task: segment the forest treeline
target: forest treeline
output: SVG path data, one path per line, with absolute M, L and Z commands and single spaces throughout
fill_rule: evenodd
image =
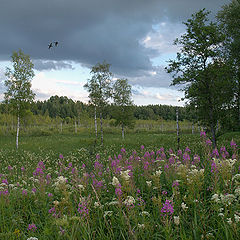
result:
M 68 122 L 72 119 L 76 119 L 84 117 L 94 118 L 94 109 L 92 105 L 86 104 L 80 101 L 75 101 L 65 96 L 55 96 L 51 96 L 48 100 L 42 101 L 36 101 L 31 104 L 30 111 L 34 115 L 48 116 L 52 118 L 61 118 L 63 121 Z M 151 105 L 141 106 L 133 105 L 132 108 L 133 115 L 136 120 L 157 120 L 161 119 L 166 120 L 176 120 L 176 109 L 178 108 L 180 121 L 185 120 L 194 121 L 193 115 L 189 109 L 185 107 L 180 107 L 165 105 Z M 110 104 L 105 107 L 103 113 L 103 119 L 110 119 L 114 118 L 112 114 L 115 106 Z M 10 110 L 6 104 L 2 103 L 0 105 L 0 114 L 10 113 Z

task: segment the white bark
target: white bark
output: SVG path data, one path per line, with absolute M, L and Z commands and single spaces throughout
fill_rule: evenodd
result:
M 124 139 L 124 125 L 122 123 L 122 139 Z
M 77 133 L 77 124 L 75 120 L 75 133 Z
M 20 122 L 20 118 L 18 113 L 17 120 L 17 128 L 16 141 L 16 149 L 18 149 L 18 142 L 19 134 Z
M 96 140 L 97 138 L 97 124 L 96 111 L 96 105 L 95 107 L 94 116 L 95 130 Z

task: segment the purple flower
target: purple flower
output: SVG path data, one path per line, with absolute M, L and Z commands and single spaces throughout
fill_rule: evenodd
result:
M 206 145 L 209 146 L 213 145 L 212 144 L 211 140 L 209 139 L 206 140 Z
M 7 184 L 8 186 L 8 182 L 7 179 L 3 179 L 2 182 L 3 183 Z
M 119 184 L 119 187 L 115 189 L 115 194 L 119 197 L 122 195 L 121 184 Z
M 59 157 L 61 159 L 63 159 L 64 158 L 62 154 L 60 154 Z
M 203 131 L 200 132 L 200 137 L 203 137 L 201 136 L 206 137 L 206 133 Z
M 27 196 L 27 190 L 22 190 L 22 195 Z
M 79 203 L 78 208 L 79 206 L 78 211 L 79 213 L 82 218 L 87 218 L 88 214 L 89 216 L 89 211 L 87 207 L 87 202 L 85 201 L 83 201 Z
M 141 150 L 144 150 L 144 145 L 141 145 Z
M 174 181 L 172 185 L 172 187 L 178 187 L 179 186 L 179 182 L 178 181 Z
M 26 171 L 25 170 L 24 166 L 22 166 L 21 169 L 22 172 Z
M 166 200 L 164 204 L 163 205 L 162 209 L 161 210 L 161 214 L 162 212 L 164 216 L 168 215 L 172 215 L 174 211 L 173 206 L 171 202 L 172 201 Z
M 30 231 L 34 232 L 37 228 L 35 224 L 29 224 L 27 230 Z

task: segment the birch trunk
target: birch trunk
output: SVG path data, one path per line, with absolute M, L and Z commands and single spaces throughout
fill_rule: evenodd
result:
M 179 126 L 178 113 L 178 107 L 176 110 L 176 116 L 177 130 L 177 146 L 178 150 L 180 147 L 180 143 L 179 130 Z
M 122 124 L 122 139 L 124 139 L 124 124 Z
M 75 133 L 77 133 L 77 124 L 75 120 Z
M 102 113 L 100 113 L 100 123 L 101 137 L 101 145 L 103 145 L 103 127 L 102 124 L 103 126 L 102 119 Z
M 94 116 L 95 129 L 96 141 L 97 139 L 97 124 L 96 111 L 96 105 L 95 107 Z
M 17 128 L 16 141 L 16 148 L 18 151 L 18 143 L 19 133 L 20 123 L 20 119 L 19 114 L 18 112 L 17 121 Z

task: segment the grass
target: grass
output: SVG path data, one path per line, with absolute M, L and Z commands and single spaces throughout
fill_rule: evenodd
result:
M 229 145 L 232 138 L 240 146 L 240 133 L 229 133 L 220 137 L 218 144 L 218 151 L 224 145 L 229 156 L 214 156 L 212 150 L 198 134 L 182 134 L 180 143 L 181 153 L 177 151 L 177 140 L 175 134 L 143 131 L 126 133 L 126 139 L 122 141 L 120 132 L 109 131 L 104 134 L 104 146 L 100 146 L 100 140 L 96 145 L 94 135 L 90 135 L 88 131 L 82 131 L 75 134 L 71 133 L 55 134 L 44 136 L 20 135 L 18 152 L 15 148 L 15 136 L 0 136 L 0 239 L 28 239 L 33 236 L 39 239 L 158 239 L 237 239 L 240 233 L 239 210 L 240 191 L 239 158 L 239 148 L 235 149 Z M 232 154 L 235 154 L 236 161 L 232 162 Z M 119 184 L 114 183 L 113 178 L 116 177 Z M 201 158 L 199 162 L 196 157 L 195 153 Z

